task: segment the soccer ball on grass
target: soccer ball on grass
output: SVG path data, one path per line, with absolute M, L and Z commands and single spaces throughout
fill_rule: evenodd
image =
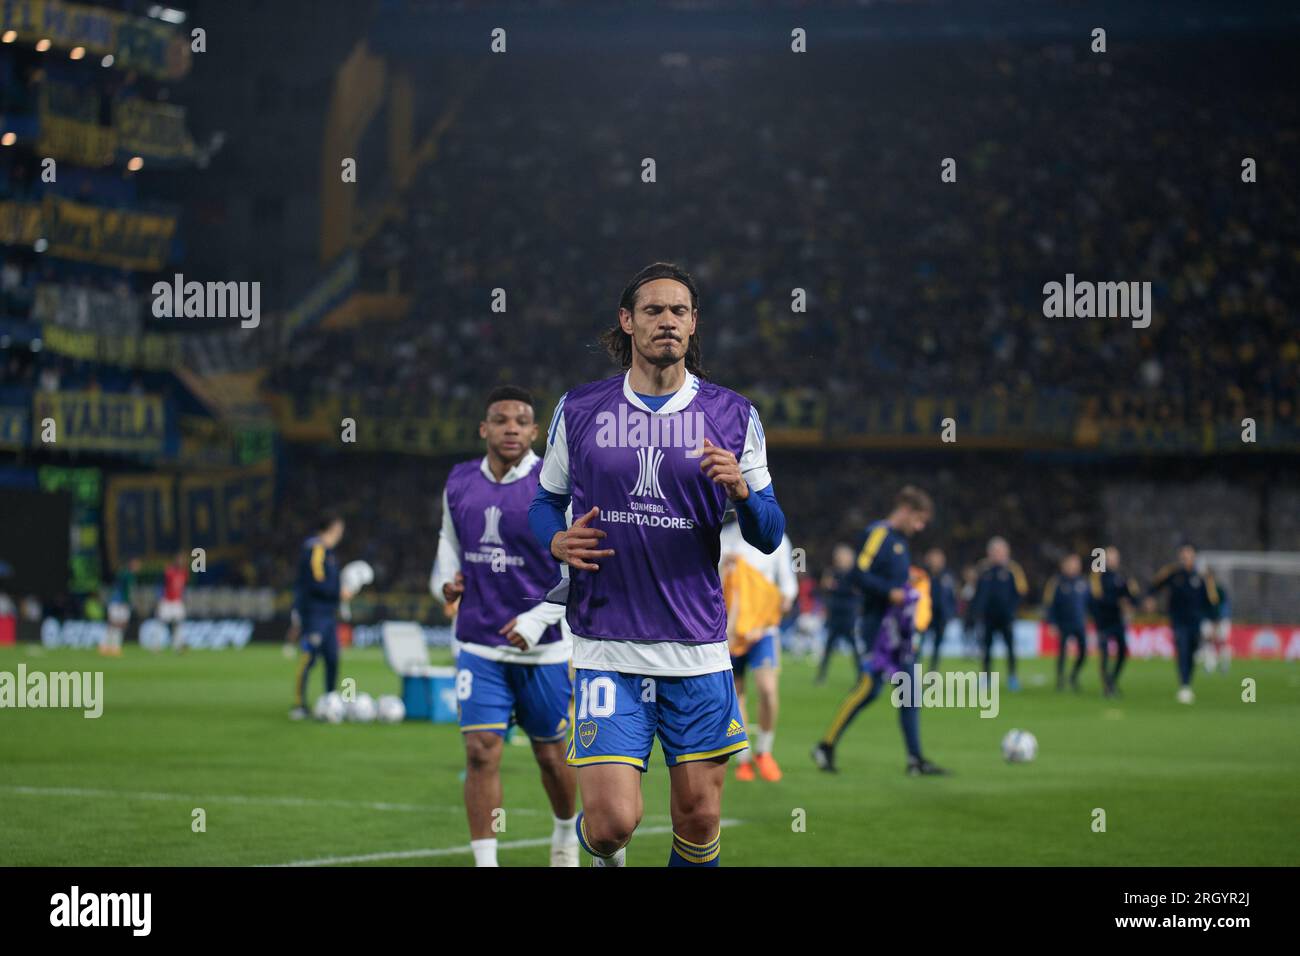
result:
M 385 695 L 378 700 L 378 718 L 381 722 L 393 724 L 402 722 L 405 718 L 405 706 L 401 699 L 392 695 Z
M 1002 754 L 1007 761 L 1013 763 L 1026 763 L 1034 760 L 1037 754 L 1038 746 L 1036 738 L 1031 732 L 1018 729 L 1012 729 L 1004 736 L 1001 746 Z
M 341 723 L 346 716 L 347 706 L 338 692 L 331 692 L 318 698 L 313 706 L 313 716 L 318 720 L 333 724 Z
M 377 714 L 376 702 L 370 694 L 362 692 L 357 694 L 355 699 L 347 705 L 347 717 L 349 721 L 363 723 L 373 722 L 376 718 Z

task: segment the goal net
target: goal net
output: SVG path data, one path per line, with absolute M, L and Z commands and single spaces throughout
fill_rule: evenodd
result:
M 1237 622 L 1278 625 L 1300 625 L 1300 552 L 1200 551 L 1197 560 L 1202 569 L 1210 571 L 1227 589 L 1232 619 Z

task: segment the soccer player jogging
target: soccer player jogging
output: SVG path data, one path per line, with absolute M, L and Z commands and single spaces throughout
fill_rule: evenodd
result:
M 186 553 L 182 551 L 177 553 L 164 571 L 163 593 L 157 609 L 157 616 L 160 622 L 172 625 L 172 647 L 177 652 L 185 651 L 182 629 L 185 618 L 184 592 L 188 581 L 189 572 Z
M 813 751 L 814 762 L 824 771 L 835 772 L 834 746 L 844 729 L 854 716 L 875 700 L 895 674 L 904 673 L 913 681 L 919 678 L 919 669 L 915 667 L 915 636 L 929 625 L 931 612 L 930 582 L 927 573 L 919 567 L 911 567 L 902 600 L 891 604 L 886 611 L 862 666 L 859 684 L 843 703 L 824 739 Z M 919 727 L 920 709 L 905 690 L 896 704 L 908 759 L 905 770 L 908 775 L 944 775 L 947 771 L 928 760 L 922 753 Z
M 846 544 L 837 544 L 832 553 L 832 567 L 823 574 L 821 585 L 826 612 L 825 642 L 815 681 L 817 685 L 825 682 L 833 654 L 840 643 L 845 644 L 851 652 L 854 650 L 858 613 L 862 599 L 853 579 L 854 555 L 853 548 Z
M 1190 704 L 1195 700 L 1191 685 L 1192 675 L 1203 622 L 1217 613 L 1218 594 L 1213 575 L 1200 573 L 1196 568 L 1197 552 L 1193 544 L 1187 543 L 1178 548 L 1178 562 L 1166 566 L 1158 572 L 1148 589 L 1147 604 L 1154 610 L 1155 596 L 1162 590 L 1169 590 L 1169 616 L 1174 638 L 1177 666 L 1180 685 L 1177 694 L 1179 703 Z
M 99 646 L 99 653 L 109 656 L 121 656 L 125 630 L 129 623 L 131 612 L 131 602 L 141 564 L 139 558 L 132 558 L 124 567 L 120 568 L 115 578 L 110 594 L 107 610 L 108 621 L 103 642 Z
M 873 523 L 862 533 L 853 573 L 855 583 L 864 596 L 858 651 L 859 681 L 842 703 L 821 741 L 813 749 L 812 758 L 820 769 L 835 772 L 835 748 L 850 723 L 878 692 L 886 662 L 872 656 L 888 615 L 908 603 L 912 575 L 908 539 L 925 528 L 934 511 L 931 499 L 924 491 L 909 485 L 898 491 L 889 517 Z M 920 753 L 918 716 L 913 707 L 900 707 L 900 719 L 908 736 L 909 772 L 932 772 Z M 907 648 L 888 646 L 892 670 L 910 670 L 912 628 L 917 624 L 910 616 L 907 620 Z M 919 627 L 924 630 L 930 618 L 928 583 L 927 579 L 925 612 Z M 894 626 L 902 623 L 895 614 Z
M 641 777 L 656 735 L 669 766 L 673 836 L 669 865 L 719 865 L 721 802 L 727 759 L 749 745 L 738 704 L 726 638 L 726 613 L 719 576 L 720 532 L 727 509 L 735 508 L 743 538 L 765 554 L 777 550 L 786 523 L 772 491 L 761 424 L 754 408 L 741 395 L 703 379 L 698 335 L 698 293 L 692 276 L 676 266 L 657 262 L 635 276 L 621 296 L 617 323 L 601 339 L 625 373 L 573 389 L 560 400 L 551 422 L 538 494 L 530 515 L 535 534 L 564 566 L 568 624 L 573 632 L 576 710 L 568 761 L 577 768 L 583 809 L 578 818 L 578 837 L 597 865 L 624 866 L 625 849 L 642 817 Z M 563 509 L 571 502 L 576 520 L 567 528 Z
M 736 779 L 751 782 L 755 777 L 755 767 L 764 780 L 775 782 L 781 779 L 781 771 L 772 753 L 778 707 L 779 648 L 779 623 L 798 597 L 798 583 L 793 566 L 792 544 L 786 535 L 773 553 L 766 554 L 745 541 L 737 520 L 727 520 L 721 534 L 723 591 L 728 613 L 728 634 L 734 678 L 743 722 L 747 727 L 745 689 L 750 674 L 758 697 L 758 731 L 752 760 L 748 749 L 739 752 Z
M 1127 642 L 1127 617 L 1141 597 L 1141 592 L 1136 580 L 1122 572 L 1120 554 L 1116 547 L 1110 545 L 1105 552 L 1105 570 L 1092 572 L 1089 583 L 1090 593 L 1089 608 L 1097 633 L 1104 697 L 1119 696 L 1118 679 L 1128 655 Z M 1110 663 L 1110 646 L 1113 642 L 1115 646 L 1113 664 Z
M 1003 537 L 993 537 L 986 546 L 986 561 L 981 563 L 975 593 L 967 613 L 971 621 L 979 621 L 983 634 L 983 654 L 982 671 L 986 676 L 990 670 L 994 637 L 1001 637 L 1006 648 L 1008 661 L 1008 689 L 1015 691 L 1019 689 L 1014 644 L 1014 622 L 1020 601 L 1028 594 L 1028 587 L 1024 573 L 1020 566 L 1010 558 L 1010 547 Z
M 299 720 L 309 715 L 306 703 L 307 684 L 311 670 L 318 658 L 323 658 L 325 690 L 327 694 L 334 691 L 337 683 L 338 647 L 336 624 L 340 602 L 350 600 L 351 594 L 341 583 L 335 549 L 343 537 L 345 526 L 342 517 L 328 512 L 317 524 L 316 533 L 306 539 L 300 548 L 295 595 L 295 605 L 301 624 L 300 659 L 295 688 L 295 706 L 290 712 L 290 719 Z
M 444 488 L 442 527 L 430 587 L 443 606 L 458 604 L 454 616 L 459 721 L 466 752 L 465 803 L 476 866 L 497 866 L 496 811 L 503 803 L 500 766 L 506 732 L 516 722 L 528 736 L 554 816 L 550 865 L 577 866 L 579 857 L 575 827 L 575 776 L 566 762 L 565 744 L 572 690 L 569 668 L 571 643 L 562 631 L 563 605 L 546 602 L 546 594 L 559 578 L 554 561 L 533 537 L 527 515 L 537 489 L 541 460 L 531 448 L 538 435 L 532 398 L 524 389 L 504 385 L 490 392 L 479 432 L 486 443 L 486 455 L 454 466 Z
M 957 617 L 957 582 L 951 571 L 947 570 L 945 554 L 940 548 L 932 548 L 926 553 L 925 561 L 930 581 L 932 608 L 932 614 L 929 626 L 920 636 L 920 651 L 928 639 L 932 644 L 929 670 L 938 671 L 940 653 L 948 623 Z
M 1044 591 L 1043 605 L 1046 621 L 1056 629 L 1058 638 L 1057 675 L 1056 689 L 1061 692 L 1066 687 L 1065 668 L 1069 642 L 1076 643 L 1077 655 L 1069 675 L 1069 686 L 1074 692 L 1079 690 L 1078 677 L 1087 657 L 1086 614 L 1090 590 L 1081 573 L 1081 561 L 1077 554 L 1068 554 L 1060 561 L 1060 573 L 1049 579 Z
M 1206 575 L 1213 579 L 1218 599 L 1211 612 L 1210 617 L 1202 628 L 1207 641 L 1203 651 L 1203 663 L 1207 673 L 1213 673 L 1217 666 L 1224 674 L 1230 670 L 1232 652 L 1230 643 L 1231 629 L 1231 602 L 1228 590 L 1220 577 L 1208 571 Z

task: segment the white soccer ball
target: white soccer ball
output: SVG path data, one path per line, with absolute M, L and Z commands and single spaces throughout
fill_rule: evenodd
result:
M 316 719 L 333 724 L 341 723 L 345 719 L 347 708 L 339 692 L 331 692 L 318 698 L 314 704 L 313 713 Z
M 364 723 L 373 722 L 377 715 L 377 708 L 375 700 L 369 693 L 361 692 L 347 707 L 347 717 L 349 721 Z
M 1035 736 L 1031 732 L 1012 728 L 1004 737 L 1001 746 L 1003 756 L 1009 762 L 1015 763 L 1033 761 L 1037 755 L 1038 744 Z
M 398 696 L 386 695 L 380 698 L 378 702 L 378 718 L 381 722 L 393 724 L 400 723 L 405 719 L 405 707 L 403 702 Z

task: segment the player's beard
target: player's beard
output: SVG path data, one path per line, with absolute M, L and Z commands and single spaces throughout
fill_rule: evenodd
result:
M 688 350 L 688 343 L 680 339 L 669 340 L 653 339 L 648 344 L 648 348 L 644 349 L 638 347 L 637 350 L 643 360 L 658 368 L 668 368 L 684 361 Z M 672 347 L 665 348 L 670 342 Z

